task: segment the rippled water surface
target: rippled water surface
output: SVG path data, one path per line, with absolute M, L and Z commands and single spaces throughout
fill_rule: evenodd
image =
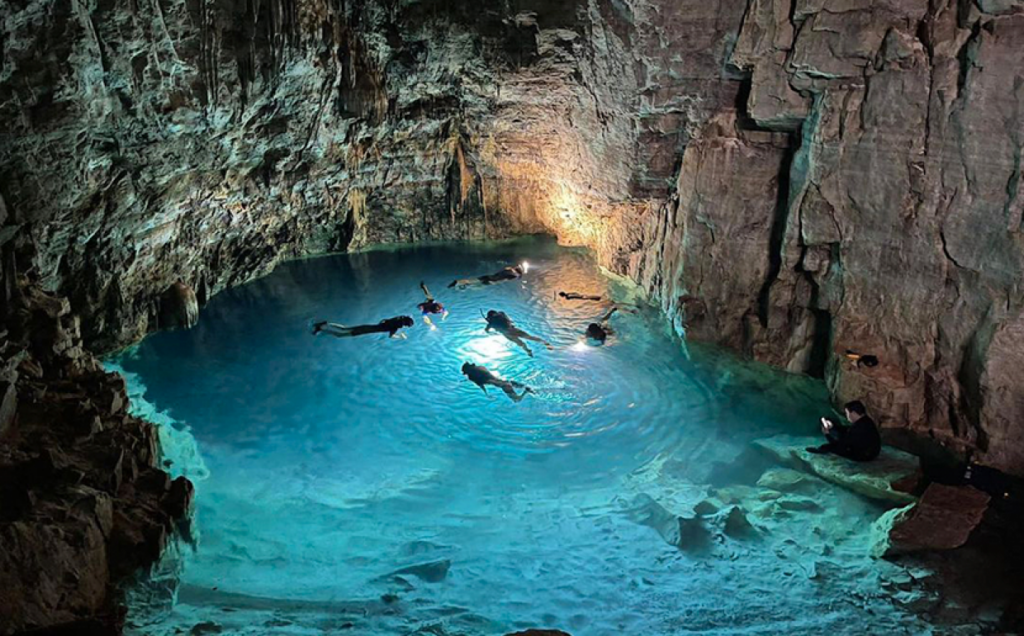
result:
M 839 489 L 815 482 L 811 503 L 784 509 L 764 507 L 773 495 L 753 485 L 772 462 L 750 450 L 751 439 L 783 432 L 807 432 L 827 406 L 820 384 L 738 363 L 710 352 L 688 354 L 653 308 L 611 318 L 616 335 L 602 348 L 578 343 L 585 326 L 603 312 L 601 305 L 557 300 L 558 289 L 597 293 L 635 302 L 628 287 L 602 275 L 588 254 L 535 240 L 493 245 L 459 245 L 372 252 L 289 263 L 268 277 L 214 297 L 192 331 L 156 334 L 116 361 L 134 387 L 135 408 L 161 422 L 170 471 L 191 476 L 198 486 L 197 546 L 187 550 L 177 605 L 156 610 L 139 600 L 130 618 L 140 634 L 174 633 L 201 624 L 224 633 L 499 634 L 530 626 L 558 627 L 574 634 L 920 633 L 920 624 L 877 587 L 885 566 L 867 557 L 870 524 L 883 510 Z M 681 550 L 675 544 L 674 515 L 692 516 L 694 506 L 711 494 L 738 502 L 757 528 L 749 536 L 729 536 L 709 517 L 709 543 Z M 405 339 L 375 335 L 346 339 L 310 335 L 309 323 L 319 317 L 353 326 L 405 313 L 418 318 Z M 480 311 L 503 309 L 523 329 L 552 341 L 553 351 L 536 344 L 533 358 L 498 335 L 486 334 Z M 537 391 L 517 405 L 493 387 L 486 395 L 458 372 L 463 361 L 476 362 Z M 524 280 L 463 290 L 445 288 L 457 276 L 488 273 L 525 259 L 532 265 Z M 451 311 L 433 330 L 418 319 L 421 279 Z

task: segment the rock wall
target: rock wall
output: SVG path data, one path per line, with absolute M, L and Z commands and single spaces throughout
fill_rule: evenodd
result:
M 1020 167 L 1024 132 L 1024 4 L 1019 0 L 586 0 L 471 2 L 464 0 L 15 0 L 0 7 L 3 38 L 0 64 L 0 238 L 7 266 L 26 271 L 71 300 L 90 346 L 103 350 L 135 339 L 164 321 L 188 322 L 188 310 L 166 308 L 176 286 L 192 289 L 200 306 L 216 291 L 265 272 L 282 258 L 385 242 L 496 237 L 541 230 L 595 249 L 603 265 L 641 281 L 689 338 L 727 345 L 765 362 L 826 377 L 837 398 L 863 397 L 887 427 L 913 430 L 1010 473 L 1024 474 L 1024 418 L 1021 275 L 1024 198 Z M 879 357 L 878 367 L 853 367 L 842 358 L 847 348 Z
M 720 343 L 790 370 L 824 374 L 838 400 L 863 398 L 885 426 L 909 429 L 1005 471 L 1024 475 L 1024 406 L 1023 345 L 1017 336 L 1024 327 L 1023 267 L 1024 259 L 1024 187 L 1021 183 L 1021 150 L 1024 137 L 1024 3 L 1012 2 L 753 0 L 746 14 L 731 62 L 751 75 L 749 94 L 734 127 L 711 123 L 683 155 L 676 200 L 649 219 L 644 243 L 648 252 L 631 271 L 658 294 L 665 309 L 692 338 Z M 750 127 L 790 134 L 792 157 L 776 142 L 746 132 Z M 844 360 L 847 349 L 878 356 L 878 367 L 857 366 Z M 782 167 L 775 180 L 768 165 Z
M 4 416 L 0 421 L 0 635 L 63 628 L 61 633 L 119 634 L 123 616 L 117 584 L 157 559 L 175 532 L 187 537 L 193 485 L 183 477 L 173 480 L 159 467 L 160 455 L 155 428 L 127 413 L 128 400 L 123 379 L 104 372 L 97 360 L 82 348 L 77 316 L 72 315 L 68 299 L 53 296 L 22 280 L 10 296 L 0 294 L 0 373 L 7 387 Z

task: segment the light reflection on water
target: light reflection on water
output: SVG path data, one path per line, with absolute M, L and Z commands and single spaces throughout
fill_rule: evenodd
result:
M 432 247 L 315 259 L 288 264 L 268 277 L 213 298 L 195 330 L 152 336 L 121 363 L 147 385 L 146 399 L 191 426 L 211 476 L 197 485 L 202 543 L 185 573 L 186 601 L 150 633 L 191 625 L 209 609 L 243 602 L 212 595 L 228 593 L 263 598 L 275 617 L 293 604 L 374 598 L 391 591 L 416 601 L 396 613 L 363 608 L 361 633 L 401 633 L 441 616 L 458 630 L 491 634 L 516 625 L 553 624 L 571 628 L 578 636 L 641 629 L 646 633 L 682 633 L 666 626 L 716 585 L 731 588 L 733 624 L 779 622 L 781 615 L 819 610 L 813 591 L 779 610 L 757 596 L 780 566 L 773 551 L 756 552 L 749 581 L 736 581 L 726 562 L 698 571 L 654 532 L 623 514 L 623 502 L 637 494 L 626 484 L 652 463 L 671 465 L 676 482 L 694 485 L 750 481 L 749 440 L 811 423 L 824 406 L 820 387 L 714 357 L 687 358 L 655 310 L 612 317 L 616 335 L 602 348 L 579 342 L 585 327 L 605 311 L 595 304 L 556 299 L 559 289 L 627 298 L 631 290 L 602 276 L 587 255 L 540 240 L 508 244 Z M 417 318 L 406 339 L 312 337 L 307 326 L 317 317 L 352 325 L 403 314 Z M 533 358 L 499 335 L 485 333 L 481 310 L 502 309 L 523 329 L 553 342 L 553 352 L 532 341 Z M 469 360 L 537 390 L 517 405 L 493 387 L 486 395 L 458 371 Z M 527 258 L 532 265 L 524 280 L 465 290 L 446 289 L 453 278 L 489 273 Z M 402 566 L 449 558 L 452 572 L 440 583 L 380 578 Z M 451 313 L 431 330 L 416 315 L 422 279 Z M 879 512 L 854 498 L 842 504 L 863 524 Z

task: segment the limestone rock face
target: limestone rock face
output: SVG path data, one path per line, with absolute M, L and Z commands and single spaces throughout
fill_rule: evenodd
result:
M 641 257 L 634 260 L 630 273 L 655 293 L 686 337 L 723 344 L 772 364 L 825 377 L 837 400 L 863 399 L 884 427 L 906 427 L 1001 470 L 1024 475 L 1023 364 L 1024 189 L 1020 160 L 1024 126 L 1024 12 L 1018 3 L 889 0 L 828 3 L 793 0 L 754 0 L 748 9 L 730 60 L 751 77 L 744 113 L 752 120 L 735 127 L 710 126 L 683 152 L 677 199 L 648 217 Z M 751 126 L 790 133 L 791 160 L 785 157 L 785 144 L 772 142 L 773 153 L 742 132 Z M 876 355 L 881 363 L 873 368 L 845 364 L 842 355 L 847 349 Z M 776 179 L 769 178 L 766 163 L 780 168 Z M 709 148 L 732 148 L 727 158 Z
M 158 325 L 163 291 L 180 281 L 194 290 L 200 305 L 219 290 L 266 272 L 282 258 L 389 242 L 488 238 L 553 230 L 570 243 L 595 245 L 620 271 L 639 238 L 639 218 L 672 186 L 677 154 L 710 116 L 735 100 L 741 82 L 725 70 L 728 51 L 746 7 L 743 0 L 677 3 L 669 0 L 508 2 L 273 0 L 268 3 L 160 0 L 68 4 L 51 0 L 27 0 L 0 5 L 0 193 L 6 203 L 0 226 L 22 242 L 17 265 L 36 271 L 45 287 L 67 295 L 82 319 L 86 342 L 103 349 L 133 341 Z

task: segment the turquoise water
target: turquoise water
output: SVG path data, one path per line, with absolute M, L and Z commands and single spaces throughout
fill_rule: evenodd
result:
M 556 300 L 558 289 L 607 294 L 635 302 L 631 288 L 601 274 L 588 254 L 535 240 L 493 245 L 436 246 L 328 257 L 289 263 L 265 278 L 214 297 L 193 330 L 154 335 L 112 363 L 129 379 L 135 409 L 160 423 L 169 471 L 190 476 L 197 486 L 197 540 L 167 567 L 180 582 L 174 605 L 161 604 L 159 595 L 135 596 L 129 622 L 134 633 L 173 634 L 210 622 L 226 634 L 500 634 L 524 627 L 558 627 L 579 636 L 620 634 L 925 633 L 927 628 L 886 580 L 905 580 L 906 568 L 869 558 L 870 525 L 885 510 L 838 488 L 809 480 L 799 498 L 755 485 L 772 461 L 750 450 L 751 440 L 779 433 L 809 432 L 828 407 L 821 384 L 738 362 L 715 351 L 687 352 L 654 308 L 612 317 L 615 334 L 603 348 L 578 342 L 586 324 L 604 313 L 599 305 Z M 675 515 L 689 516 L 706 499 L 737 506 L 754 527 L 747 533 L 725 532 L 722 514 L 707 516 L 703 541 L 679 548 Z M 310 335 L 309 323 L 319 317 L 353 326 L 405 313 L 418 319 L 404 339 L 375 335 L 344 339 Z M 485 334 L 480 311 L 502 309 L 523 329 L 551 340 L 553 351 L 537 344 L 533 359 L 500 336 Z M 537 391 L 516 405 L 493 387 L 487 396 L 458 372 L 464 360 L 484 365 Z M 463 290 L 445 288 L 456 277 L 488 273 L 525 259 L 532 265 L 523 280 Z M 451 312 L 431 330 L 417 314 L 422 279 Z

